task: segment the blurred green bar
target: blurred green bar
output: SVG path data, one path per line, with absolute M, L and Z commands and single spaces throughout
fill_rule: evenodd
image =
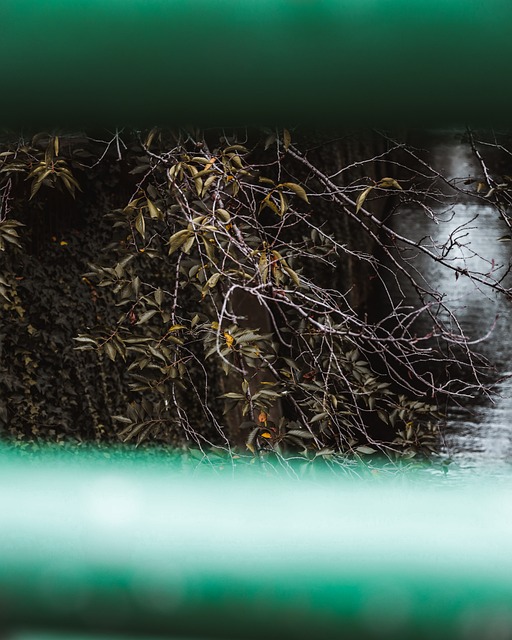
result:
M 2 92 L 0 126 L 15 128 L 182 125 L 306 124 L 316 126 L 453 126 L 471 123 L 509 127 L 512 104 L 512 86 L 509 80 L 512 57 L 512 2 L 506 0 L 360 0 L 2 0 L 0 7 L 0 87 Z
M 3 455 L 0 468 L 0 630 L 11 634 L 41 631 L 64 633 L 234 639 L 301 638 L 451 638 L 512 638 L 512 482 L 475 482 L 463 487 L 406 476 L 390 481 L 377 473 L 364 482 L 319 474 L 315 482 L 241 470 L 227 463 L 223 471 L 175 470 L 169 456 L 147 462 L 82 457 L 27 459 Z

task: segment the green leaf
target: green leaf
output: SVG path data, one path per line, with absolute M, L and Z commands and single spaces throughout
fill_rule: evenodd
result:
M 189 237 L 186 239 L 182 246 L 182 251 L 188 255 L 195 241 L 195 237 L 193 233 L 190 233 Z
M 316 415 L 310 420 L 310 424 L 312 424 L 316 422 L 324 419 L 328 417 L 328 413 L 327 412 L 323 412 Z
M 376 453 L 376 449 L 374 449 L 368 446 L 364 445 L 357 447 L 356 450 L 358 452 L 366 455 L 370 455 Z
M 226 154 L 230 152 L 237 151 L 235 152 L 249 153 L 248 149 L 244 146 L 239 144 L 234 144 L 229 146 L 224 149 L 224 153 Z
M 248 438 L 246 442 L 246 447 L 253 453 L 255 453 L 254 442 L 254 441 L 260 430 L 260 427 L 255 427 L 250 433 Z
M 178 232 L 171 236 L 169 240 L 169 250 L 168 254 L 170 255 L 182 246 L 186 241 L 190 239 L 191 235 L 193 235 L 193 232 L 187 229 L 178 231 Z
M 72 182 L 71 178 L 64 175 L 63 174 L 59 174 L 59 178 L 63 183 L 65 187 L 72 197 L 75 198 L 75 189 L 78 188 L 78 183 L 75 182 L 77 181 Z
M 109 358 L 113 361 L 115 361 L 117 352 L 114 346 L 111 342 L 106 342 L 104 346 L 107 354 Z
M 276 142 L 276 136 L 275 134 L 271 134 L 266 138 L 264 147 L 265 151 Z
M 154 296 L 155 301 L 159 307 L 161 306 L 164 299 L 164 295 L 163 291 L 159 288 L 155 291 Z
M 120 422 L 126 424 L 132 424 L 132 420 L 124 416 L 118 415 L 114 415 L 110 418 L 114 421 Z
M 325 447 L 316 452 L 315 458 L 316 457 L 323 456 L 327 456 L 331 455 L 335 453 L 335 450 L 331 448 Z
M 143 215 L 140 211 L 135 220 L 135 227 L 143 239 L 145 238 L 145 220 Z
M 302 438 L 311 439 L 315 438 L 315 435 L 309 432 L 309 431 L 298 429 L 293 429 L 289 431 L 288 431 L 286 435 L 294 436 Z
M 79 336 L 72 339 L 76 341 L 76 342 L 85 343 L 89 344 L 96 345 L 96 341 L 94 339 L 87 337 L 83 336 Z
M 295 371 L 300 371 L 300 367 L 298 366 L 296 362 L 295 362 L 291 359 L 286 357 L 282 357 L 283 361 L 292 369 L 297 370 Z
M 32 184 L 31 189 L 29 200 L 32 200 L 39 190 L 42 185 L 45 178 L 52 173 L 52 170 L 47 170 L 39 176 Z
M 146 200 L 149 214 L 152 219 L 163 219 L 163 217 L 162 213 L 154 204 L 148 197 Z
M 203 189 L 201 195 L 203 197 L 206 195 L 209 189 L 216 180 L 218 180 L 218 176 L 216 175 L 210 175 L 204 182 Z
M 136 324 L 140 325 L 146 322 L 158 312 L 157 310 L 149 310 L 142 314 Z
M 219 280 L 222 274 L 218 272 L 211 276 L 205 284 L 204 289 L 210 289 L 215 287 Z

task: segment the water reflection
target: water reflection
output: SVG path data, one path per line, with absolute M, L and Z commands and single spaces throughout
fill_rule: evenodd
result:
M 503 285 L 512 286 L 512 277 L 506 275 L 509 267 L 511 244 L 496 241 L 508 231 L 494 207 L 477 202 L 452 190 L 452 196 L 456 196 L 452 204 L 434 206 L 431 219 L 419 208 L 401 209 L 394 219 L 393 225 L 397 232 L 423 242 L 435 254 L 439 256 L 443 246 L 450 246 L 447 256 L 452 266 L 463 270 L 467 267 L 479 271 L 483 279 L 505 277 Z M 475 348 L 496 365 L 498 377 L 508 374 L 512 369 L 511 303 L 483 286 L 421 254 L 416 253 L 414 259 L 418 270 L 429 284 L 444 294 L 444 302 L 456 313 L 465 334 L 473 340 L 482 340 Z M 459 408 L 450 408 L 444 447 L 447 453 L 466 470 L 490 466 L 503 468 L 512 465 L 512 379 L 499 382 L 494 403 L 482 399 L 471 408 L 472 414 Z M 468 142 L 461 141 L 461 137 L 452 134 L 430 139 L 428 146 L 428 160 L 434 169 L 456 184 L 462 185 L 464 179 L 481 177 L 482 172 Z M 403 287 L 409 302 L 414 303 L 418 296 L 410 285 L 404 282 Z M 425 317 L 422 329 L 426 333 L 432 328 Z

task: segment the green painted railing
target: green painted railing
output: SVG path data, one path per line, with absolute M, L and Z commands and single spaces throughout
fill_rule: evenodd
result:
M 395 638 L 512 638 L 512 485 L 502 482 L 499 486 L 475 482 L 458 489 L 444 479 L 398 475 L 393 481 L 376 472 L 366 483 L 322 474 L 313 482 L 227 466 L 222 470 L 173 470 L 171 458 L 123 460 L 76 456 L 61 459 L 50 455 L 36 460 L 2 455 L 0 471 L 0 603 L 0 626 L 5 631 L 51 630 L 87 634 L 130 634 L 201 638 Z
M 2 0 L 0 7 L 0 89 L 0 123 L 10 127 L 150 125 L 169 124 L 245 125 L 251 123 L 303 123 L 341 126 L 359 124 L 382 126 L 407 124 L 425 126 L 477 123 L 508 125 L 512 106 L 512 87 L 510 81 L 512 6 L 510 0 L 367 0 L 43 0 Z

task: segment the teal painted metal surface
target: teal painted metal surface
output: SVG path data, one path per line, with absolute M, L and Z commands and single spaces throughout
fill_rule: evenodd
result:
M 0 472 L 0 600 L 0 626 L 7 630 L 41 629 L 108 634 L 123 633 L 203 638 L 434 638 L 512 637 L 512 482 L 493 486 L 480 482 L 461 488 L 404 476 L 392 482 L 376 476 L 364 483 L 321 476 L 314 482 L 226 469 L 221 473 L 172 470 L 168 460 L 144 461 L 97 460 L 76 456 L 61 460 L 52 457 L 35 461 L 3 456 Z
M 435 126 L 472 123 L 508 125 L 512 108 L 512 89 L 509 78 L 512 55 L 512 3 L 508 0 L 333 0 L 44 0 L 2 0 L 0 7 L 0 85 L 2 93 L 0 124 L 12 127 L 150 125 L 159 124 L 244 125 L 254 123 L 303 123 L 341 126 L 358 124 Z

